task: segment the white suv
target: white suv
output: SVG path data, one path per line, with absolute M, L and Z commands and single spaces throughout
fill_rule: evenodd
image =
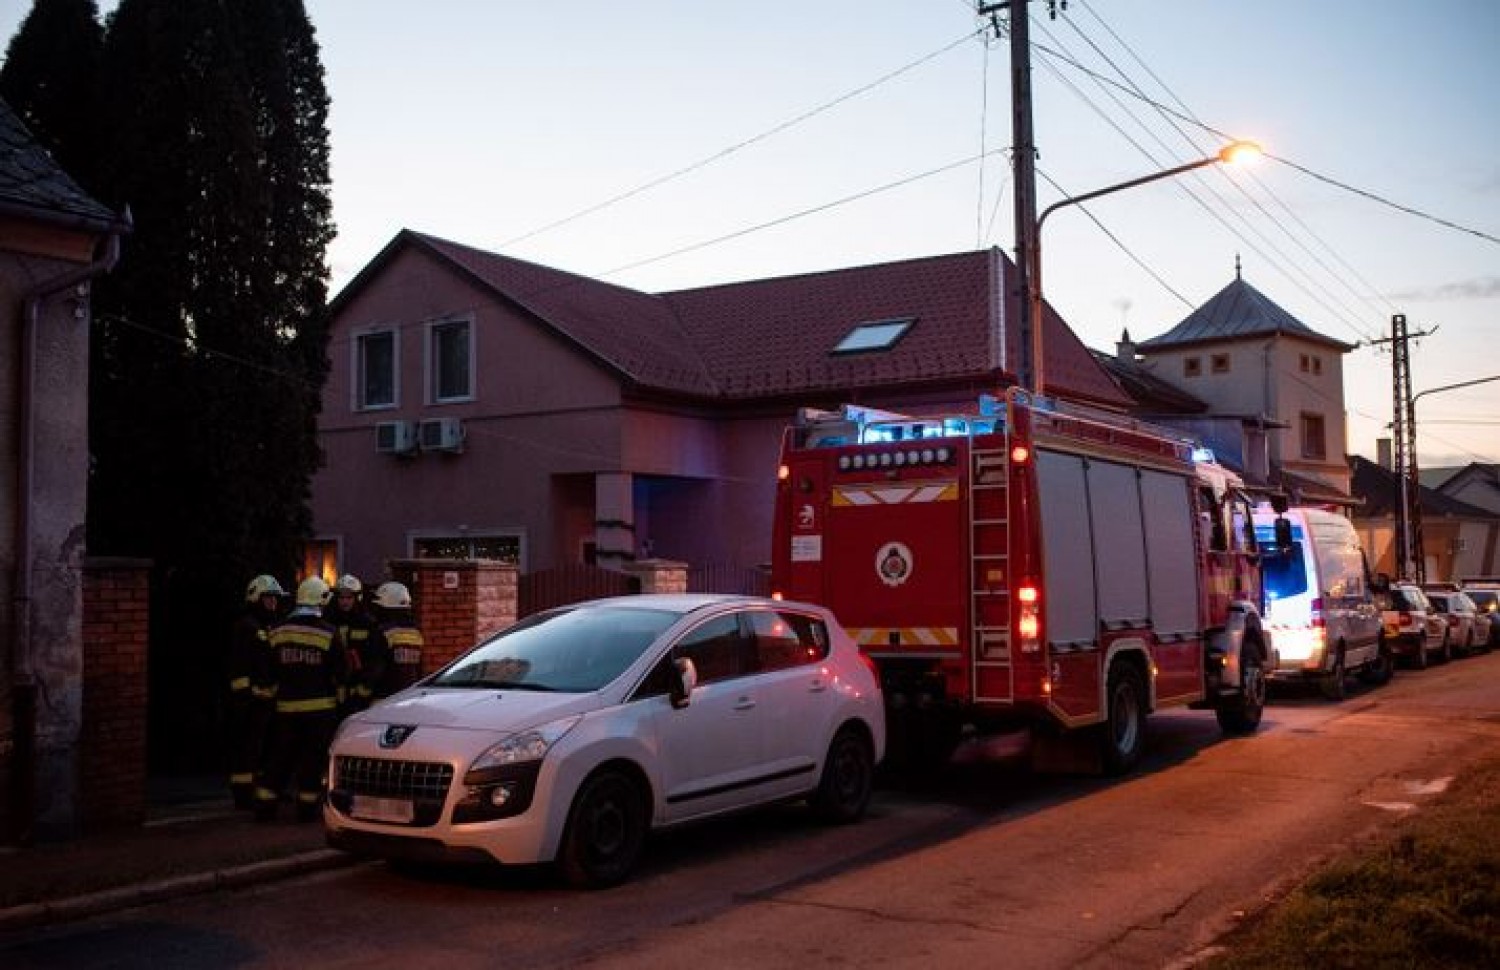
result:
M 712 595 L 645 595 L 593 601 L 535 615 L 488 640 L 411 688 L 345 721 L 332 744 L 325 826 L 330 844 L 360 854 L 424 861 L 555 862 L 573 885 L 608 886 L 625 879 L 640 856 L 648 830 L 783 800 L 806 798 L 825 819 L 848 822 L 864 814 L 885 743 L 883 703 L 875 672 L 830 613 L 821 607 L 748 597 Z

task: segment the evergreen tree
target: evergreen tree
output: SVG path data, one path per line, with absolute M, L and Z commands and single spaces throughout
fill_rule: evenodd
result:
M 95 554 L 147 555 L 158 564 L 160 613 L 153 617 L 153 667 L 171 682 L 153 681 L 153 714 L 180 731 L 203 717 L 202 702 L 217 696 L 215 650 L 251 574 L 269 571 L 290 580 L 297 551 L 310 526 L 310 480 L 320 460 L 315 431 L 327 351 L 325 252 L 331 236 L 326 91 L 313 29 L 299 0 L 123 0 L 108 22 L 104 60 L 110 165 L 101 178 L 105 199 L 131 205 L 136 227 L 119 268 L 99 289 L 91 432 L 96 467 L 90 494 L 89 544 Z
M 91 193 L 97 191 L 95 162 L 101 145 L 98 135 L 98 74 L 104 35 L 96 0 L 37 0 L 8 45 L 4 65 L 0 69 L 0 98 L 4 99 L 40 143 L 75 181 Z

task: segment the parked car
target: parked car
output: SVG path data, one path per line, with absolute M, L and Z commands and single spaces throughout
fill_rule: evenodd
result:
M 1463 592 L 1450 588 L 1440 588 L 1424 586 L 1424 591 L 1437 612 L 1441 614 L 1446 622 L 1450 648 L 1455 653 L 1466 656 L 1476 652 L 1481 642 L 1487 642 L 1489 622 L 1487 618 L 1480 619 L 1474 601 Z
M 330 844 L 359 854 L 413 861 L 553 862 L 571 884 L 598 888 L 624 881 L 640 857 L 648 831 L 780 801 L 805 799 L 828 821 L 852 821 L 864 814 L 885 744 L 883 699 L 872 667 L 828 610 L 817 606 L 738 595 L 632 595 L 582 603 L 534 615 L 494 636 L 405 691 L 343 722 L 331 747 L 325 826 Z
M 1279 516 L 1267 508 L 1255 511 L 1254 522 L 1257 542 L 1260 548 L 1266 600 L 1263 621 L 1279 659 L 1269 675 L 1273 681 L 1303 680 L 1316 682 L 1325 696 L 1336 701 L 1344 698 L 1347 674 L 1356 672 L 1368 683 L 1383 684 L 1392 677 L 1394 658 L 1383 636 L 1383 622 L 1366 581 L 1366 563 L 1357 533 L 1345 516 L 1314 508 L 1290 508 Z M 1285 521 L 1278 539 L 1278 519 Z
M 1433 658 L 1445 662 L 1451 655 L 1446 621 L 1436 612 L 1419 586 L 1411 583 L 1390 583 L 1375 593 L 1377 605 L 1381 610 L 1386 639 L 1397 656 L 1407 660 L 1419 669 L 1425 669 Z
M 1476 581 L 1466 580 L 1463 584 L 1463 590 L 1475 604 L 1479 616 L 1485 619 L 1488 625 L 1486 644 L 1486 650 L 1500 648 L 1500 581 Z

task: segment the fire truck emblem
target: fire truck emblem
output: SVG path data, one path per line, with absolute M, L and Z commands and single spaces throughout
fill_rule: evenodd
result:
M 912 573 L 913 561 L 910 549 L 900 542 L 890 542 L 881 547 L 876 554 L 876 570 L 882 582 L 887 586 L 896 587 L 906 582 Z
M 816 523 L 814 506 L 810 504 L 803 504 L 798 511 L 798 525 L 799 529 L 808 530 L 813 529 Z

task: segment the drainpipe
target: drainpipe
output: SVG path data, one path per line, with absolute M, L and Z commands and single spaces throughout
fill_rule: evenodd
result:
M 38 683 L 34 670 L 31 606 L 33 587 L 33 523 L 35 431 L 34 402 L 36 347 L 42 306 L 51 296 L 82 285 L 113 268 L 119 257 L 121 235 L 130 231 L 132 220 L 128 207 L 119 222 L 103 225 L 98 220 L 55 218 L 38 220 L 80 229 L 106 231 L 102 253 L 90 263 L 45 280 L 31 289 L 24 298 L 23 323 L 19 360 L 18 455 L 18 500 L 16 538 L 17 571 L 13 604 L 13 628 L 16 634 L 11 659 L 14 749 L 10 812 L 12 841 L 21 845 L 31 841 L 36 801 Z M 37 219 L 39 214 L 31 212 L 28 217 Z

